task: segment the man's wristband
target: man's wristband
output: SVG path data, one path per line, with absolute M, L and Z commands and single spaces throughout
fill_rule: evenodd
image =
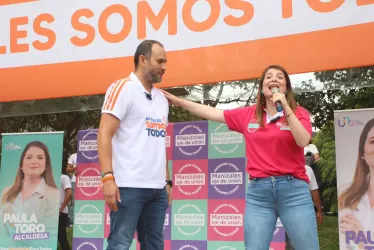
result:
M 172 181 L 173 180 L 166 180 L 166 185 L 169 185 L 171 188 L 173 184 Z
M 109 174 L 105 176 L 102 178 L 102 183 L 103 183 L 109 180 L 113 180 L 114 181 L 115 180 L 114 176 L 110 174 L 109 176 Z
M 109 171 L 107 172 L 102 172 L 101 175 L 102 173 L 102 178 L 104 178 L 104 176 L 108 174 L 112 174 L 113 176 L 113 171 Z

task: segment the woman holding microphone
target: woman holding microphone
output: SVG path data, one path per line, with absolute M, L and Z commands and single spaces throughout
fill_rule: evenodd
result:
M 305 168 L 305 162 L 303 148 L 308 145 L 311 138 L 312 128 L 308 111 L 297 105 L 293 93 L 289 76 L 285 69 L 275 64 L 265 69 L 261 77 L 256 104 L 252 106 L 238 108 L 231 110 L 219 110 L 215 108 L 181 99 L 167 92 L 162 91 L 171 104 L 182 107 L 197 116 L 209 120 L 226 123 L 229 129 L 243 134 L 246 142 L 247 169 L 250 179 L 246 196 L 246 203 L 244 228 L 245 250 L 268 250 L 276 226 L 277 218 L 281 219 L 287 233 L 296 249 L 302 249 L 315 250 L 319 249 L 316 221 L 313 205 L 308 185 L 309 180 Z M 281 104 L 282 111 L 277 110 L 275 103 Z

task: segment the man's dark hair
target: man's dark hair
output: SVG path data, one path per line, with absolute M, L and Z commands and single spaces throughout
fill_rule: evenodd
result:
M 145 40 L 139 44 L 136 50 L 134 57 L 134 63 L 135 69 L 137 69 L 139 64 L 139 56 L 141 55 L 145 56 L 148 60 L 151 58 L 152 52 L 152 47 L 154 44 L 158 44 L 162 47 L 164 46 L 159 42 L 155 40 Z

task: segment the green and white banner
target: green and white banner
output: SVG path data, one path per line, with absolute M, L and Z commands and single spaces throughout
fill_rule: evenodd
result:
M 41 250 L 53 250 L 57 249 L 57 241 L 60 198 L 60 188 L 63 146 L 63 132 L 52 132 L 50 133 L 34 133 L 2 134 L 2 147 L 0 177 L 0 190 L 1 194 L 0 207 L 0 250 L 18 249 Z

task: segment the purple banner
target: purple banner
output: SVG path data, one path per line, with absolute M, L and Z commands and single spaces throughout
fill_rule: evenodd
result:
M 173 158 L 174 160 L 197 159 L 208 159 L 208 121 L 200 121 L 198 122 L 190 122 L 178 123 L 174 124 L 174 141 Z
M 210 159 L 208 165 L 208 179 L 209 183 L 208 190 L 208 197 L 214 199 L 245 199 L 245 180 L 246 176 L 245 171 L 245 158 L 228 158 L 226 159 Z
M 164 227 L 164 239 L 166 240 L 170 240 L 171 238 L 171 206 L 169 206 L 166 212 Z
M 91 130 L 87 130 L 79 131 L 78 134 L 77 148 L 78 148 L 77 160 L 78 164 L 87 163 L 99 163 L 97 147 L 97 137 L 98 131 L 97 129 L 93 129 Z
M 190 241 L 192 240 L 185 241 L 173 240 L 171 243 L 171 249 L 174 250 L 207 250 L 207 241 Z
M 99 250 L 103 249 L 103 238 L 74 238 L 72 250 Z
M 285 229 L 282 227 L 276 227 L 275 232 L 274 230 L 272 242 L 285 242 Z

